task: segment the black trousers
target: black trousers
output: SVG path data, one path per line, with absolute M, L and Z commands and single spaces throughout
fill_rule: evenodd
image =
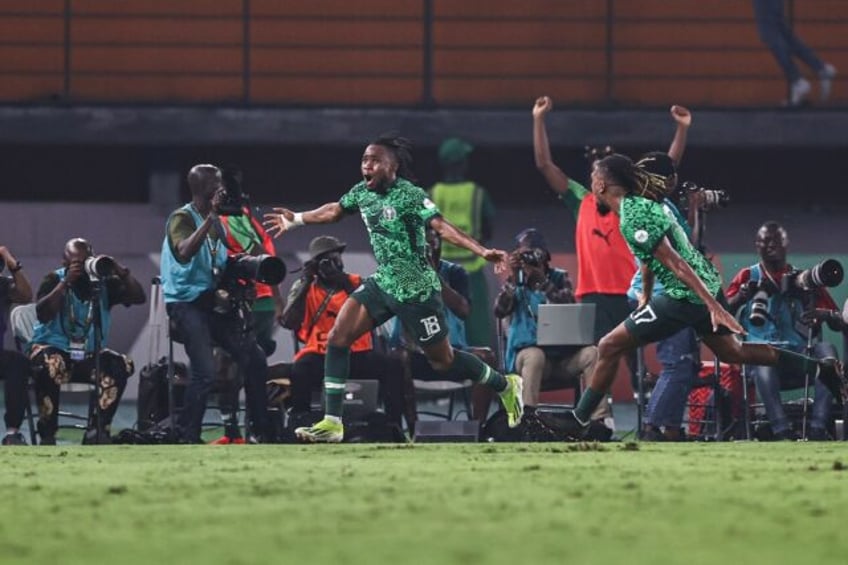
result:
M 350 379 L 371 379 L 379 381 L 380 395 L 390 422 L 400 426 L 404 405 L 403 382 L 403 368 L 400 360 L 372 351 L 350 353 Z M 308 353 L 294 362 L 292 367 L 290 408 L 297 412 L 309 411 L 313 391 L 323 390 L 324 368 L 325 355 L 316 353 Z
M 16 351 L 1 350 L 0 355 L 0 377 L 4 382 L 5 413 L 4 417 L 6 428 L 20 428 L 24 417 L 26 404 L 29 400 L 26 389 L 26 384 L 31 375 L 31 368 L 29 360 L 22 354 Z
M 245 330 L 234 317 L 212 313 L 211 305 L 204 296 L 193 302 L 177 302 L 167 304 L 168 315 L 177 328 L 190 361 L 191 377 L 185 393 L 184 408 L 178 420 L 182 439 L 191 442 L 200 442 L 202 423 L 210 391 L 217 378 L 217 373 L 213 355 L 213 347 L 217 345 L 223 348 L 243 370 L 246 400 L 251 419 L 252 429 L 257 436 L 270 441 L 274 431 L 269 427 L 266 412 L 267 401 L 265 390 L 268 370 L 265 354 L 257 342 L 248 319 Z

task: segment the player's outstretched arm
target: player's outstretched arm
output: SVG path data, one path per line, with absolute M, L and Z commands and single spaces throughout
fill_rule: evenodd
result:
M 436 216 L 430 221 L 430 225 L 441 237 L 445 241 L 466 249 L 488 261 L 495 263 L 495 268 L 496 272 L 501 272 L 508 268 L 507 261 L 508 254 L 502 250 L 486 248 L 470 236 L 440 216 Z
M 331 202 L 306 212 L 294 212 L 286 208 L 280 207 L 273 208 L 273 213 L 265 213 L 263 225 L 271 236 L 275 238 L 287 231 L 306 224 L 318 224 L 333 223 L 339 221 L 343 215 L 343 210 L 339 202 Z
M 533 140 L 535 163 L 537 168 L 542 174 L 551 188 L 559 194 L 565 194 L 569 189 L 569 177 L 552 161 L 545 122 L 545 116 L 553 107 L 553 103 L 550 97 L 542 96 L 537 99 L 532 110 L 533 120 Z
M 721 305 L 709 291 L 701 279 L 690 266 L 672 247 L 665 236 L 654 251 L 654 257 L 667 268 L 680 280 L 690 288 L 704 303 L 710 311 L 713 329 L 717 330 L 719 326 L 723 325 L 735 333 L 744 334 L 744 330 L 737 320 L 729 313 Z

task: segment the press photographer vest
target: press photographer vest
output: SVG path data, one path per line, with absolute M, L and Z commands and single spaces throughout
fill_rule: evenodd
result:
M 473 181 L 457 183 L 436 183 L 431 190 L 431 198 L 446 219 L 479 242 L 482 235 L 482 219 L 483 191 Z M 464 248 L 456 246 L 447 242 L 443 242 L 441 255 L 444 259 L 461 265 L 469 272 L 479 271 L 487 261 Z
M 182 302 L 190 302 L 196 299 L 204 292 L 213 289 L 215 285 L 213 273 L 213 253 L 214 249 L 214 265 L 223 270 L 226 264 L 227 252 L 224 243 L 218 237 L 214 241 L 207 236 L 196 254 L 186 263 L 180 263 L 173 254 L 168 233 L 168 226 L 173 215 L 181 211 L 187 211 L 191 216 L 194 222 L 195 229 L 204 221 L 190 203 L 181 207 L 170 216 L 166 223 L 166 232 L 161 251 L 161 260 L 160 271 L 163 293 L 165 303 Z
M 306 306 L 303 319 L 297 333 L 297 340 L 304 344 L 295 355 L 295 361 L 309 353 L 326 354 L 328 336 L 343 304 L 350 295 L 344 290 L 336 290 L 331 293 L 317 283 L 311 283 L 306 296 Z M 370 332 L 366 332 L 350 345 L 350 352 L 367 351 L 373 349 L 372 337 Z M 353 274 L 348 274 L 348 279 L 355 288 L 361 284 L 361 276 Z M 312 321 L 326 299 L 329 293 L 329 299 L 317 319 Z
M 764 324 L 758 327 L 750 323 L 751 301 L 746 302 L 739 312 L 739 321 L 748 333 L 744 341 L 753 342 L 783 343 L 795 346 L 806 346 L 807 336 L 796 327 L 804 310 L 802 302 L 797 298 L 788 296 L 781 291 L 768 298 L 768 310 L 769 316 Z M 762 268 L 759 263 L 749 267 L 750 275 L 749 281 L 759 282 L 763 280 Z M 779 288 L 785 273 L 781 273 L 781 280 L 775 281 Z
M 66 351 L 70 349 L 70 337 L 81 339 L 86 336 L 86 352 L 93 352 L 95 348 L 95 331 L 93 319 L 92 301 L 81 301 L 68 286 L 65 291 L 62 307 L 57 315 L 47 323 L 37 322 L 33 329 L 32 344 L 46 345 Z M 104 283 L 101 287 L 100 298 L 101 326 L 102 330 L 101 339 L 101 349 L 106 347 L 111 321 L 107 291 Z M 66 269 L 61 268 L 53 272 L 64 281 Z

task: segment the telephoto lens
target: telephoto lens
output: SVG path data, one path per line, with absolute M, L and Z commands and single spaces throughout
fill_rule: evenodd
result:
M 823 261 L 809 269 L 802 271 L 796 275 L 792 281 L 795 287 L 803 291 L 808 291 L 818 288 L 827 287 L 831 288 L 839 285 L 843 281 L 844 275 L 843 267 L 839 261 L 831 258 Z
M 105 255 L 87 257 L 84 262 L 84 272 L 88 275 L 91 280 L 99 280 L 114 274 L 116 269 L 116 264 L 113 258 Z

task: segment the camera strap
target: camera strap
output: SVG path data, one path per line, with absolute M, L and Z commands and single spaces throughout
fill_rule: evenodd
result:
M 331 289 L 333 290 L 328 290 L 322 302 L 319 306 L 315 313 L 312 317 L 308 326 L 307 337 L 311 334 L 314 327 L 320 317 L 326 309 L 332 297 L 337 291 L 336 289 Z

